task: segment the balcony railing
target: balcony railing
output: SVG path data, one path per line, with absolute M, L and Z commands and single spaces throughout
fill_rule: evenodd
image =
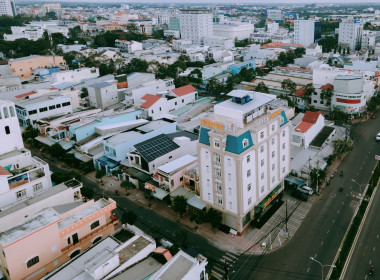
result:
M 93 230 L 88 234 L 80 238 L 77 243 L 73 243 L 61 249 L 62 254 L 63 253 L 68 250 L 74 247 L 79 245 L 88 239 L 92 236 L 104 230 L 117 223 L 119 221 L 117 220 L 111 220 L 111 221 L 100 227 Z

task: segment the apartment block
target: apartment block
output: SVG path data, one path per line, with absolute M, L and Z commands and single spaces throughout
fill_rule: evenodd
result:
M 285 113 L 286 107 L 282 107 L 281 102 L 277 102 L 276 96 L 256 92 L 241 90 L 234 90 L 228 94 L 232 98 L 214 106 L 214 113 L 207 116 L 201 120 L 200 134 L 198 147 L 200 195 L 202 201 L 206 203 L 207 208 L 215 208 L 222 213 L 223 223 L 234 229 L 241 234 L 255 217 L 264 211 L 267 206 L 284 190 L 284 178 L 290 173 L 290 136 L 291 124 L 288 120 Z
M 216 36 L 225 37 L 229 39 L 236 40 L 242 40 L 248 38 L 250 38 L 251 35 L 254 31 L 254 25 L 249 23 L 221 23 L 217 24 L 214 24 L 213 27 L 214 33 L 212 33 Z
M 307 20 L 295 20 L 294 23 L 294 43 L 302 45 L 305 48 L 314 43 L 314 35 L 315 23 L 314 19 L 311 19 Z
M 58 66 L 64 66 L 66 65 L 65 61 L 62 56 L 46 56 L 32 55 L 28 57 L 19 58 L 15 59 L 9 59 L 8 64 L 11 69 L 11 74 L 19 76 L 23 80 L 31 77 L 33 73 L 33 70 L 40 68 L 49 68 Z
M 361 42 L 362 38 L 363 26 L 360 22 L 359 20 L 343 20 L 339 23 L 339 27 L 338 44 L 344 47 L 348 47 L 352 50 L 359 49 L 361 48 Z
M 0 15 L 7 15 L 12 17 L 16 16 L 16 9 L 14 0 L 0 0 Z
M 118 102 L 117 84 L 113 83 L 101 82 L 103 83 L 92 84 L 92 85 L 88 87 L 88 93 L 90 104 L 90 106 L 95 108 L 99 108 L 103 110 L 108 107 L 112 105 L 117 104 Z
M 2 274 L 8 279 L 39 279 L 59 266 L 63 264 L 105 237 L 114 232 L 114 225 L 118 222 L 111 212 L 116 208 L 116 202 L 111 199 L 101 199 L 96 201 L 92 200 L 85 203 L 72 203 L 45 208 L 21 223 L 6 229 L 2 229 L 0 236 L 0 249 L 2 253 L 0 257 Z
M 213 35 L 213 23 L 212 14 L 209 9 L 181 9 L 180 20 L 181 35 L 182 39 L 187 39 L 192 40 L 193 43 L 200 44 L 202 43 L 202 37 Z
M 267 9 L 266 12 L 266 18 L 269 19 L 277 21 L 281 21 L 285 18 L 284 17 L 282 10 L 278 9 Z

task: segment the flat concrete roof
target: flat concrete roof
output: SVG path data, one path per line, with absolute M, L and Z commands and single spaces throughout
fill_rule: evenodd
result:
M 158 167 L 158 170 L 162 171 L 168 174 L 169 174 L 186 166 L 197 161 L 197 157 L 196 157 L 189 155 L 184 155 L 184 156 Z
M 163 265 L 153 258 L 152 257 L 148 257 L 148 258 L 140 262 L 132 267 L 128 269 L 124 272 L 111 279 L 115 280 L 143 280 L 145 279 L 160 269 Z
M 46 209 L 42 210 L 37 214 L 28 220 L 17 225 L 3 232 L 0 232 L 0 242 L 2 246 L 6 246 L 16 241 L 25 236 L 34 232 L 39 229 L 57 221 L 61 219 L 61 217 L 55 210 L 51 208 Z

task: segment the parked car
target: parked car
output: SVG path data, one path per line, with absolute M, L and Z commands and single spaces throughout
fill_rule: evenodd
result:
M 312 188 L 309 187 L 305 185 L 301 187 L 300 186 L 299 191 L 300 191 L 304 193 L 306 193 L 310 195 L 314 194 L 313 193 L 313 192 Z
M 295 190 L 291 193 L 292 196 L 301 200 L 302 201 L 307 201 L 309 196 L 308 195 L 308 194 L 302 192 L 297 189 Z
M 376 136 L 376 141 L 380 141 L 380 131 Z

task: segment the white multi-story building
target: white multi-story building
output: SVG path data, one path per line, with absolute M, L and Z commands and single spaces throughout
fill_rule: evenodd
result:
M 375 49 L 376 43 L 380 38 L 380 34 L 378 34 L 378 31 L 363 30 L 362 32 L 361 47 L 366 49 L 371 50 Z
M 310 19 L 306 20 L 295 20 L 294 23 L 294 43 L 303 45 L 305 48 L 314 43 L 314 35 L 315 23 L 314 19 Z
M 36 157 L 32 157 L 30 151 L 24 148 L 23 142 L 15 106 L 11 101 L 0 101 L 0 137 L 1 141 L 0 150 L 0 210 L 9 207 L 14 203 L 26 197 L 48 188 L 52 185 L 51 183 L 49 167 L 46 163 Z
M 225 101 L 214 106 L 214 113 L 201 120 L 200 134 L 198 147 L 200 196 L 207 206 L 222 212 L 223 223 L 242 233 L 252 219 L 266 208 L 284 188 L 284 179 L 290 171 L 290 136 L 291 124 L 287 119 L 285 112 L 286 107 L 281 107 L 275 96 L 256 92 L 241 90 L 234 90 L 228 94 L 232 99 Z
M 359 22 L 361 21 L 353 20 L 342 20 L 339 25 L 339 27 L 338 44 L 344 47 L 348 47 L 352 50 L 354 50 L 361 47 L 361 41 L 362 37 L 363 25 Z
M 45 3 L 41 5 L 41 10 L 43 13 L 45 15 L 50 12 L 58 13 L 61 9 L 61 4 L 59 3 Z
M 139 19 L 139 15 L 137 14 L 130 14 L 122 12 L 119 12 L 111 16 L 112 23 L 115 23 L 120 25 L 124 25 L 128 24 L 128 21 L 132 19 Z
M 12 34 L 4 34 L 4 40 L 11 41 L 18 39 L 24 38 L 30 40 L 37 40 L 42 38 L 44 32 L 47 31 L 49 35 L 56 33 L 60 33 L 66 37 L 68 37 L 69 30 L 67 27 L 58 25 L 58 21 L 54 21 L 52 22 L 33 22 L 24 26 L 12 26 L 11 28 Z
M 279 21 L 283 20 L 283 14 L 282 10 L 278 9 L 267 9 L 266 12 L 266 18 L 269 19 L 277 21 Z
M 213 36 L 213 19 L 211 11 L 208 9 L 181 9 L 180 20 L 181 35 L 182 39 L 187 39 L 192 40 L 193 43 L 201 44 L 203 37 L 208 36 Z
M 101 82 L 103 83 L 92 84 L 92 85 L 88 87 L 88 94 L 91 108 L 92 107 L 99 108 L 103 110 L 108 107 L 117 103 L 118 103 L 118 101 L 117 84 L 113 83 Z
M 56 72 L 52 74 L 52 85 L 65 82 L 79 83 L 85 80 L 95 79 L 95 78 L 99 77 L 99 69 L 94 67 L 92 68 L 83 67 L 78 69 L 64 71 Z
M 216 36 L 208 36 L 203 38 L 205 47 L 206 46 L 213 47 L 220 47 L 221 49 L 228 50 L 234 47 L 234 40 L 229 38 Z
M 16 9 L 14 0 L 0 0 L 0 15 L 7 15 L 12 17 L 17 15 L 16 10 Z
M 47 94 L 33 98 L 32 94 L 29 99 L 27 99 L 16 102 L 16 110 L 19 121 L 20 126 L 25 127 L 29 125 L 34 125 L 36 121 L 46 118 L 62 115 L 73 112 L 73 108 L 71 102 L 71 94 L 63 95 L 57 93 L 52 94 Z
M 254 25 L 249 23 L 241 23 L 229 22 L 231 23 L 214 24 L 214 28 L 213 26 L 215 36 L 225 37 L 234 40 L 242 40 L 248 38 L 250 38 L 251 35 L 254 31 Z

